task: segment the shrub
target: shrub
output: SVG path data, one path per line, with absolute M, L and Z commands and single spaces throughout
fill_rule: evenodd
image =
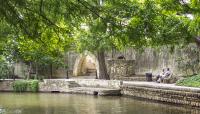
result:
M 38 92 L 39 88 L 39 81 L 37 80 L 18 80 L 14 82 L 13 85 L 13 90 L 16 92 L 24 92 L 29 91 L 34 92 Z
M 27 81 L 23 80 L 19 80 L 21 81 L 15 81 L 13 84 L 13 90 L 16 92 L 23 92 L 27 91 Z
M 193 75 L 195 76 L 188 77 L 184 79 L 180 80 L 176 82 L 176 85 L 182 86 L 195 87 L 200 87 L 200 75 Z
M 28 81 L 28 87 L 29 91 L 34 92 L 38 92 L 39 88 L 39 81 L 37 80 L 30 80 L 32 81 Z
M 8 77 L 11 70 L 10 64 L 9 64 L 7 60 L 6 62 L 6 59 L 2 56 L 0 56 L 0 79 L 4 79 Z

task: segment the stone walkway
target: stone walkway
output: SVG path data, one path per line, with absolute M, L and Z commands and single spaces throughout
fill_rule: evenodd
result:
M 200 88 L 192 87 L 178 86 L 174 84 L 166 84 L 162 83 L 150 82 L 134 81 L 123 81 L 123 85 L 121 86 L 131 86 L 144 87 L 151 88 L 162 89 L 169 90 L 184 91 L 193 92 L 200 93 Z

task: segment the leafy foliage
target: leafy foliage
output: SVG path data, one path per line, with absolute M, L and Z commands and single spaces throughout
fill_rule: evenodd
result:
M 200 87 L 200 75 L 193 75 L 195 76 L 188 77 L 184 79 L 180 80 L 176 82 L 176 85 L 183 86 L 196 87 Z
M 46 1 L 42 0 L 37 1 L 21 0 L 23 1 L 15 0 L 10 0 L 6 1 L 0 0 L 0 17 L 1 21 L 0 25 L 2 29 L 0 31 L 0 38 L 6 40 L 0 40 L 1 55 L 5 56 L 11 61 L 23 61 L 27 63 L 32 63 L 38 66 L 53 64 L 55 66 L 63 66 L 64 62 L 64 51 L 66 51 L 71 47 L 73 39 L 70 38 L 71 32 L 75 23 L 71 21 L 72 17 L 75 22 L 74 15 L 77 15 L 77 13 L 72 11 L 66 11 L 69 9 L 77 9 L 80 5 L 73 3 L 76 1 L 64 1 L 66 0 L 59 1 L 55 0 L 51 1 Z M 70 14 L 68 16 L 67 12 Z
M 132 46 L 138 48 L 149 46 L 155 46 L 173 44 L 179 44 L 191 42 L 193 36 L 199 36 L 199 13 L 200 9 L 198 0 L 191 0 L 188 4 L 183 1 L 171 0 L 127 0 L 86 0 L 88 1 L 80 0 L 59 0 L 61 1 L 53 0 L 47 1 L 41 0 L 37 1 L 21 0 L 23 1 L 15 0 L 9 0 L 5 1 L 1 0 L 1 12 L 0 17 L 4 23 L 10 24 L 16 32 L 14 33 L 20 33 L 24 38 L 41 39 L 44 43 L 44 34 L 50 37 L 59 36 L 69 37 L 78 36 L 75 42 L 78 50 L 97 50 L 105 47 L 106 50 L 114 47 L 121 50 L 123 47 Z M 89 29 L 85 31 L 80 29 L 82 24 L 85 24 Z M 195 18 L 192 20 L 187 18 L 186 14 L 192 14 Z
M 194 75 L 200 73 L 198 72 L 200 67 L 199 64 L 199 50 L 196 45 L 194 45 L 190 44 L 189 47 L 188 49 L 188 47 L 183 49 L 183 51 L 186 53 L 182 56 L 178 57 L 175 58 L 177 58 L 176 60 L 178 63 L 178 67 L 187 75 Z
M 3 77 L 3 79 L 9 76 L 11 71 L 11 67 L 9 63 L 8 64 L 8 60 L 7 62 L 4 57 L 0 56 L 0 79 L 2 79 Z
M 27 81 L 23 80 L 19 81 L 15 81 L 13 84 L 13 90 L 16 92 L 25 92 L 27 89 L 27 85 L 28 87 Z
M 86 29 L 78 29 L 76 37 L 76 42 L 78 50 L 87 50 L 92 51 L 97 50 L 101 50 L 103 49 L 108 50 L 112 48 L 121 49 L 128 47 L 141 48 L 149 46 L 154 47 L 165 45 L 184 45 L 194 41 L 194 37 L 197 34 L 192 34 L 191 30 L 187 28 L 189 27 L 193 28 L 194 27 L 189 25 L 191 25 L 192 20 L 185 16 L 186 13 L 184 4 L 178 1 L 172 0 L 165 1 L 161 0 L 140 0 L 142 1 L 134 0 L 128 0 L 124 1 L 120 0 L 117 1 L 113 0 L 109 1 L 105 1 L 101 4 L 95 3 L 97 4 L 92 4 L 93 7 L 99 9 L 91 13 L 95 15 L 88 15 L 82 23 L 85 23 L 88 28 Z
M 39 88 L 39 81 L 37 80 L 29 80 L 28 83 L 28 89 L 32 92 L 38 92 Z
M 19 81 L 15 81 L 13 84 L 13 90 L 16 92 L 24 92 L 29 91 L 34 92 L 38 92 L 39 88 L 39 81 L 37 80 L 17 80 Z
M 193 38 L 200 35 L 200 4 L 198 0 L 191 0 L 188 4 L 183 0 L 86 0 L 30 0 L 0 0 L 0 17 L 1 21 L 0 25 L 3 30 L 0 30 L 0 38 L 5 40 L 1 40 L 0 46 L 2 53 L 12 60 L 16 61 L 19 59 L 31 63 L 53 64 L 62 63 L 64 50 L 75 50 L 82 51 L 87 50 L 95 53 L 100 51 L 109 50 L 115 48 L 120 50 L 129 47 L 139 48 L 152 47 L 158 47 L 164 45 L 185 45 L 191 42 L 195 42 Z M 192 14 L 193 19 L 188 18 L 186 14 Z

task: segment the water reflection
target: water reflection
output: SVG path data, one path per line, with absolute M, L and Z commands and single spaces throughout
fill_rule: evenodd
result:
M 35 94 L 25 93 L 21 94 L 7 93 L 0 93 L 0 114 L 200 114 L 200 109 L 194 108 L 164 104 L 147 101 L 142 100 L 138 100 L 130 98 L 122 97 L 102 97 L 92 96 L 82 95 L 60 94 Z

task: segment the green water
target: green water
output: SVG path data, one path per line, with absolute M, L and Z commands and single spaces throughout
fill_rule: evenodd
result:
M 181 106 L 177 106 L 171 105 L 152 102 L 151 101 L 137 100 L 132 98 L 122 97 L 103 97 L 95 96 L 83 95 L 61 94 L 49 94 L 43 93 L 37 94 L 25 93 L 21 94 L 11 93 L 0 93 L 0 114 L 200 114 L 200 113 L 199 109 L 194 109 L 186 107 Z

